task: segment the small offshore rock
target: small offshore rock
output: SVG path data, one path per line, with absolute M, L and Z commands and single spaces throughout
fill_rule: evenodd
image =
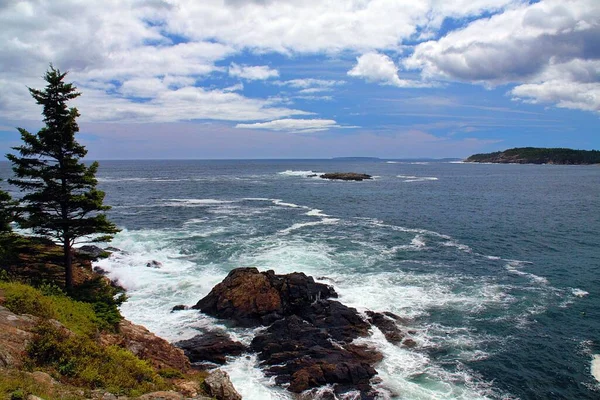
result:
M 227 373 L 221 370 L 216 370 L 212 372 L 205 378 L 204 383 L 205 388 L 208 394 L 214 397 L 218 400 L 242 400 L 242 397 L 233 386 Z
M 417 346 L 417 345 L 416 341 L 410 338 L 406 338 L 402 343 L 402 345 L 409 348 L 413 348 Z
M 158 268 L 156 269 L 163 267 L 163 265 L 161 262 L 154 260 L 152 260 L 146 264 L 146 267 L 151 268 Z
M 356 181 L 361 181 L 371 179 L 372 175 L 356 173 L 348 172 L 344 173 L 340 172 L 335 172 L 333 173 L 327 173 L 320 175 L 320 178 L 332 180 Z
M 171 312 L 185 310 L 189 309 L 188 308 L 188 306 L 184 305 L 177 305 L 172 308 Z

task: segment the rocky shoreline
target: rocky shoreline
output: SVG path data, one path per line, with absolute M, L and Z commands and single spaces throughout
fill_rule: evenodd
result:
M 338 297 L 333 287 L 315 281 L 312 277 L 297 272 L 280 276 L 271 271 L 261 272 L 255 268 L 236 268 L 193 307 L 208 315 L 225 320 L 234 325 L 245 327 L 265 327 L 254 338 L 248 347 L 231 340 L 225 332 L 213 332 L 174 344 L 183 349 L 193 364 L 215 363 L 220 365 L 226 361 L 226 356 L 235 356 L 245 353 L 256 353 L 265 375 L 275 377 L 275 382 L 293 393 L 302 393 L 328 385 L 333 395 L 341 395 L 351 393 L 360 394 L 360 399 L 374 399 L 379 395 L 373 384 L 377 382 L 375 365 L 384 358 L 378 350 L 367 345 L 352 343 L 355 339 L 367 337 L 374 325 L 380 329 L 390 343 L 413 348 L 417 344 L 400 327 L 404 321 L 394 313 L 367 311 L 366 316 L 334 299 Z

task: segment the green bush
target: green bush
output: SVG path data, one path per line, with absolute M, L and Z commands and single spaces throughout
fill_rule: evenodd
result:
M 102 347 L 88 337 L 70 334 L 49 323 L 45 323 L 38 328 L 35 336 L 28 346 L 27 350 L 29 367 L 43 367 L 52 369 L 66 379 L 70 383 L 92 389 L 97 388 L 102 388 L 113 393 L 122 393 L 130 396 L 134 396 L 148 391 L 161 390 L 168 387 L 164 380 L 156 374 L 153 368 L 145 361 L 141 360 L 127 350 L 114 346 Z
M 47 319 L 56 319 L 72 331 L 76 333 L 91 336 L 109 327 L 107 323 L 96 315 L 94 305 L 70 299 L 56 286 L 46 284 L 37 289 L 24 284 L 13 282 L 0 282 L 0 289 L 4 290 L 6 299 L 5 306 L 14 313 L 21 314 L 30 314 Z M 49 296 L 45 296 L 44 292 L 54 294 Z
M 27 285 L 15 282 L 0 282 L 0 288 L 5 292 L 5 299 L 4 306 L 16 314 L 29 314 L 45 318 L 56 318 L 57 314 L 51 300 L 43 295 L 39 290 Z

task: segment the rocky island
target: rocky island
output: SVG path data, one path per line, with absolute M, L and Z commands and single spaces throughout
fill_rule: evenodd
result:
M 367 174 L 354 173 L 350 172 L 334 172 L 332 173 L 327 173 L 320 175 L 320 178 L 325 179 L 334 180 L 357 181 L 367 180 L 372 178 L 372 176 Z
M 596 150 L 576 150 L 565 148 L 543 148 L 525 147 L 523 148 L 514 148 L 497 152 L 473 155 L 464 160 L 465 162 L 486 163 L 496 163 L 537 164 L 550 164 L 579 165 L 600 164 L 600 151 Z

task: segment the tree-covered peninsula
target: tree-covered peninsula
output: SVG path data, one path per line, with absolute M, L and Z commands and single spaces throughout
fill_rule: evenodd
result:
M 475 154 L 467 158 L 464 162 L 491 163 L 507 163 L 530 164 L 552 164 L 579 165 L 600 164 L 600 151 L 596 150 L 577 150 L 565 148 L 545 148 L 525 147 L 523 148 L 516 148 L 490 153 Z

